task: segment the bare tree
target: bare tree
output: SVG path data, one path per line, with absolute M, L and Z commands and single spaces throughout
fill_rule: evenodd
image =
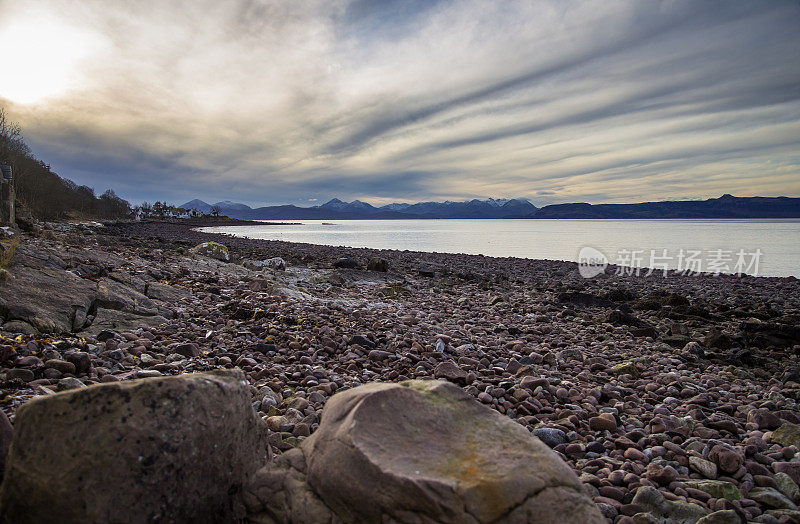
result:
M 15 187 L 17 209 L 25 211 L 40 219 L 50 220 L 74 217 L 126 218 L 130 216 L 131 210 L 129 203 L 119 197 L 112 191 L 108 191 L 98 198 L 92 189 L 85 186 L 79 186 L 70 180 L 62 178 L 52 170 L 50 165 L 36 158 L 23 139 L 20 126 L 9 120 L 4 109 L 0 106 L 0 162 L 10 165 L 14 172 L 13 183 Z
M 13 153 L 22 153 L 27 154 L 31 152 L 28 147 L 24 142 L 22 136 L 21 129 L 19 125 L 7 119 L 4 108 L 0 107 L 0 160 L 5 161 L 10 161 L 9 156 Z
M 221 211 L 221 207 L 218 205 L 213 205 L 211 208 L 210 212 L 212 216 L 216 217 L 220 216 Z

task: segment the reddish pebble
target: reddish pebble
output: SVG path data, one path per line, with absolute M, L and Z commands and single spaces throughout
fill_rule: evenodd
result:
M 630 460 L 638 461 L 642 462 L 646 461 L 647 457 L 640 451 L 634 448 L 628 448 L 624 453 L 624 457 Z

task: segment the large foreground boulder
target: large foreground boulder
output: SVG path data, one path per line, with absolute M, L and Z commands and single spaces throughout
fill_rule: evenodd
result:
M 252 410 L 249 390 L 242 374 L 238 371 L 195 374 L 103 384 L 33 399 L 18 410 L 14 426 L 14 438 L 8 458 L 5 478 L 0 493 L 0 522 L 208 522 L 229 521 L 242 516 L 237 497 L 246 478 L 267 461 L 268 449 L 261 423 Z
M 605 521 L 573 472 L 546 446 L 523 427 L 479 403 L 456 385 L 439 381 L 410 381 L 399 384 L 371 384 L 336 394 L 326 405 L 319 429 L 299 447 L 282 455 L 278 460 L 258 471 L 244 493 L 251 522 L 494 522 L 564 522 L 599 523 Z
M 13 428 L 7 416 L 4 411 L 0 410 L 0 482 L 2 479 L 3 473 L 5 469 L 6 458 L 13 438 Z

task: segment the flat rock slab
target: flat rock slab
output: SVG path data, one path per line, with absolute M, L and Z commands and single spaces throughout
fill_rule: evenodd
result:
M 71 272 L 51 268 L 35 269 L 30 267 L 15 265 L 12 271 L 12 276 L 0 284 L 0 311 L 9 319 L 24 321 L 43 333 L 62 332 L 69 332 L 73 330 L 73 320 L 76 309 L 88 310 L 98 296 L 95 283 L 91 281 L 83 279 Z
M 82 332 L 95 335 L 103 331 L 113 331 L 117 332 L 142 328 L 155 328 L 162 324 L 168 322 L 166 318 L 160 315 L 148 316 L 141 315 L 134 313 L 102 308 L 98 308 L 94 322 Z
M 33 399 L 18 410 L 14 426 L 14 437 L 0 494 L 0 522 L 147 522 L 209 522 L 230 521 L 242 514 L 237 509 L 236 498 L 246 478 L 267 461 L 268 450 L 262 424 L 252 410 L 249 391 L 242 373 L 230 371 L 137 380 L 97 385 Z
M 147 297 L 167 302 L 177 302 L 190 296 L 189 292 L 166 284 L 156 282 L 152 282 L 147 285 L 146 295 Z
M 112 277 L 82 278 L 77 270 L 73 271 L 46 260 L 47 252 L 38 253 L 26 247 L 10 269 L 11 276 L 0 283 L 0 318 L 10 322 L 23 322 L 28 325 L 10 324 L 9 330 L 31 331 L 45 333 L 65 333 L 81 331 L 91 323 L 87 315 L 98 310 L 96 325 L 91 326 L 89 333 L 96 333 L 105 329 L 118 330 L 157 326 L 165 321 L 166 310 L 158 305 L 154 300 L 172 300 L 188 296 L 187 292 L 163 284 L 153 283 L 152 298 L 137 290 L 136 278 L 119 271 L 113 273 Z M 141 288 L 144 292 L 144 281 Z

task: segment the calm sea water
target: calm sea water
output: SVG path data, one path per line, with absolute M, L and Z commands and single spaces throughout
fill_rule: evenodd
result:
M 360 220 L 304 221 L 299 225 L 268 225 L 209 227 L 203 231 L 226 233 L 249 238 L 339 246 L 473 254 L 492 256 L 577 261 L 582 247 L 590 246 L 604 253 L 610 262 L 628 266 L 681 268 L 685 269 L 689 260 L 700 261 L 702 271 L 736 272 L 737 264 L 746 273 L 764 276 L 800 276 L 800 219 L 780 220 Z

